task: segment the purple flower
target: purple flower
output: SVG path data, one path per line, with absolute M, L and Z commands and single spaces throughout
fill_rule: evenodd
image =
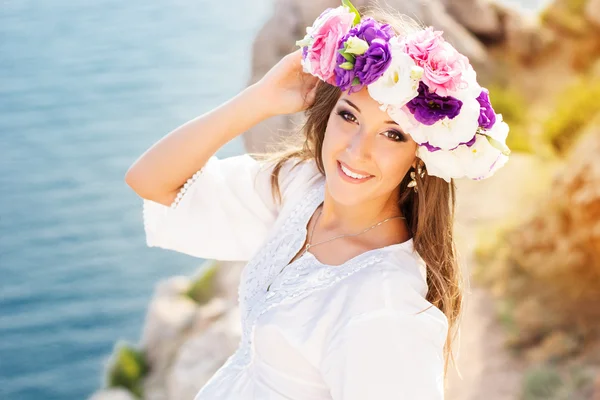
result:
M 418 89 L 419 95 L 408 103 L 407 107 L 414 116 L 416 120 L 428 126 L 432 125 L 446 117 L 450 119 L 454 118 L 459 114 L 463 104 L 460 100 L 450 96 L 444 97 L 430 92 L 428 86 L 421 81 Z
M 432 145 L 427 142 L 419 144 L 419 145 L 425 147 L 429 152 L 433 152 L 441 150 L 441 148 Z M 463 142 L 461 143 L 457 146 L 451 149 L 449 149 L 449 151 L 453 150 L 457 148 L 461 145 L 465 145 L 469 147 L 473 146 L 476 142 L 477 138 L 475 134 L 472 139 L 467 142 Z
M 371 42 L 367 51 L 362 55 L 357 56 L 355 62 L 354 71 L 363 86 L 369 85 L 383 75 L 386 70 L 389 66 L 391 62 L 391 51 L 389 43 L 382 39 L 376 38 Z
M 420 146 L 424 146 L 429 152 L 433 152 L 441 150 L 441 148 L 433 146 L 434 145 L 429 144 L 429 142 L 425 142 L 425 143 L 420 144 Z
M 485 87 L 477 99 L 480 105 L 481 109 L 479 120 L 479 126 L 485 129 L 491 129 L 496 121 L 496 115 L 494 110 L 492 107 L 489 96 L 489 92 Z
M 377 21 L 370 17 L 366 17 L 362 19 L 360 23 L 351 30 L 348 35 L 351 36 L 356 36 L 366 41 L 370 44 L 374 40 L 378 38 L 387 41 L 389 41 L 395 34 L 392 28 L 389 24 L 381 24 Z
M 391 51 L 389 43 L 390 38 L 394 37 L 394 32 L 390 25 L 386 24 L 381 24 L 372 18 L 366 17 L 356 26 L 349 31 L 340 41 L 339 50 L 343 50 L 345 42 L 351 37 L 357 37 L 367 42 L 370 46 L 365 53 L 354 56 L 354 68 L 349 70 L 339 67 L 339 65 L 348 61 L 342 55 L 338 53 L 335 71 L 336 77 L 336 85 L 343 91 L 356 92 L 381 77 L 391 62 Z
M 335 84 L 343 91 L 348 91 L 348 93 L 353 93 L 358 91 L 362 88 L 361 85 L 357 85 L 353 86 L 353 80 L 355 79 L 355 75 L 353 70 L 345 70 L 340 68 L 336 68 Z M 338 65 L 344 62 L 346 60 L 341 56 L 338 56 Z M 342 59 L 340 62 L 339 58 L 341 57 Z
M 475 134 L 472 139 L 470 141 L 461 143 L 458 145 L 463 145 L 463 144 L 469 147 L 473 146 L 476 142 L 477 137 Z

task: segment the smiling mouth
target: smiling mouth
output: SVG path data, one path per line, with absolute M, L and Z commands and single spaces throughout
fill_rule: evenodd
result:
M 361 171 L 360 173 L 351 169 L 345 164 L 339 161 L 337 161 L 338 170 L 341 176 L 347 180 L 353 183 L 360 183 L 368 180 L 374 176 Z

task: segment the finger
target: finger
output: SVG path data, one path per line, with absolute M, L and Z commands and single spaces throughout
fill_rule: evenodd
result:
M 302 59 L 302 49 L 297 49 L 297 50 L 293 52 L 288 54 L 286 57 L 290 59 L 291 62 L 295 63 L 300 64 L 300 63 Z
M 308 106 L 312 105 L 315 99 L 316 95 L 317 88 L 318 84 L 318 79 L 316 79 L 315 83 L 307 94 L 305 98 L 305 102 L 307 106 Z

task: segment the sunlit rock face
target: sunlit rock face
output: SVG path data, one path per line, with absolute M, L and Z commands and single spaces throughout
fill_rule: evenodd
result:
M 128 391 L 124 389 L 116 388 L 111 388 L 113 389 L 108 389 L 100 391 L 94 394 L 89 400 L 134 400 L 137 398 Z
M 600 0 L 589 0 L 586 7 L 585 12 L 586 18 L 587 18 L 592 22 L 599 27 L 600 27 Z
M 600 157 L 600 131 L 597 124 L 593 124 L 572 149 L 563 169 L 553 182 L 546 199 L 541 201 L 536 215 L 512 231 L 508 237 L 510 253 L 501 279 L 506 281 L 505 295 L 515 301 L 514 321 L 518 327 L 519 336 L 517 340 L 521 344 L 540 343 L 537 358 L 546 359 L 557 350 L 557 345 L 545 346 L 545 342 L 552 342 L 553 338 L 548 332 L 565 332 L 571 341 L 578 341 L 572 346 L 567 346 L 561 357 L 569 353 L 568 348 L 576 349 L 587 343 L 591 343 L 600 336 L 600 309 L 596 306 L 600 301 Z

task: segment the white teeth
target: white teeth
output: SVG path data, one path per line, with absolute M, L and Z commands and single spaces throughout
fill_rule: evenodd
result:
M 368 177 L 368 175 L 362 175 L 354 173 L 346 168 L 343 164 L 340 163 L 341 168 L 344 173 L 349 176 L 356 179 L 363 179 Z

